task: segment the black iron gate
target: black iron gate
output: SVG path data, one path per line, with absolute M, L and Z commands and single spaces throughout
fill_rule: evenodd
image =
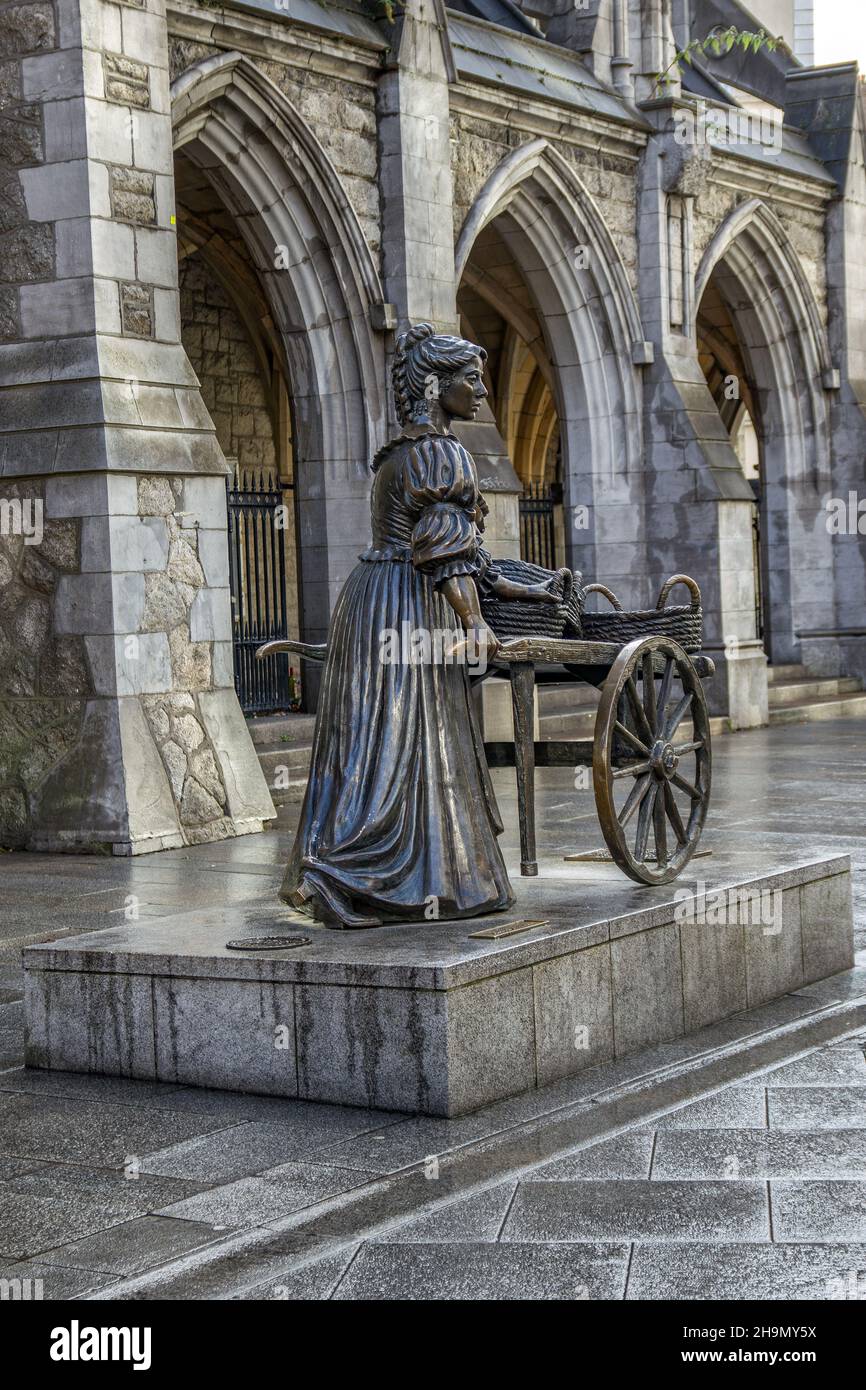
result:
M 562 501 L 560 485 L 536 483 L 526 485 L 519 502 L 521 541 L 521 555 L 524 560 L 551 570 L 556 569 L 555 506 Z
M 267 640 L 288 637 L 286 598 L 286 526 L 292 523 L 279 480 L 268 470 L 242 469 L 238 466 L 227 481 L 228 527 L 232 605 L 235 687 L 245 715 L 289 710 L 295 704 L 286 656 L 273 656 L 259 662 L 255 658 L 255 649 Z
M 763 642 L 765 634 L 762 542 L 762 492 L 760 480 L 752 480 L 751 485 L 755 498 L 752 516 L 753 561 L 755 596 L 755 615 L 756 637 Z

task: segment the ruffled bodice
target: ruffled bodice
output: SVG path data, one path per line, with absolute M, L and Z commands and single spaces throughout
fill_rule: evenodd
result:
M 437 586 L 451 576 L 477 573 L 478 536 L 475 520 L 480 491 L 473 459 L 455 436 L 431 431 L 417 436 L 406 434 L 393 441 L 377 456 L 371 504 L 372 546 L 361 558 L 366 561 L 409 560 Z

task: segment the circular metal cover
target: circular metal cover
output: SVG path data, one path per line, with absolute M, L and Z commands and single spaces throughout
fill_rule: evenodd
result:
M 298 934 L 276 935 L 229 940 L 226 944 L 226 948 L 234 950 L 258 951 L 271 950 L 280 950 L 303 946 L 310 944 L 311 938 Z

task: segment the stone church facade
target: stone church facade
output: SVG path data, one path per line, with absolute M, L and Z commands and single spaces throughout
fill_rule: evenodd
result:
M 533 0 L 522 9 L 508 0 L 409 0 L 386 14 L 374 0 L 250 0 L 245 6 L 182 0 L 2 0 L 0 33 L 0 844 L 135 853 L 257 830 L 274 813 L 236 695 L 225 477 L 269 476 L 291 514 L 285 598 L 291 631 L 322 642 L 334 601 L 368 536 L 369 460 L 393 428 L 386 382 L 396 330 L 425 319 L 486 346 L 490 410 L 465 432 L 491 506 L 492 548 L 519 553 L 518 498 L 531 485 L 556 494 L 559 560 L 612 587 L 630 607 L 651 606 L 666 576 L 686 570 L 703 588 L 707 648 L 720 665 L 713 700 L 736 728 L 767 722 L 767 664 L 802 663 L 816 673 L 866 676 L 866 539 L 857 522 L 866 493 L 866 195 L 863 93 L 855 65 L 805 69 L 785 50 L 740 51 L 671 68 L 676 50 L 720 24 L 751 25 L 734 0 Z

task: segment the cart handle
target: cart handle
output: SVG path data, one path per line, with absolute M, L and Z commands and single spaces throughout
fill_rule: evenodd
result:
M 292 652 L 307 660 L 317 662 L 323 662 L 327 654 L 327 644 L 310 644 L 294 639 L 276 639 L 267 642 L 256 649 L 255 654 L 256 659 L 262 660 L 272 655 L 283 652 Z
M 664 610 L 670 593 L 675 586 L 682 584 L 689 588 L 692 598 L 692 612 L 697 612 L 701 609 L 702 599 L 700 588 L 695 580 L 689 576 L 682 574 L 678 574 L 668 579 L 663 585 L 658 598 L 657 607 L 658 612 Z
M 599 583 L 593 583 L 586 586 L 584 590 L 585 595 L 595 592 L 602 594 L 611 604 L 616 611 L 622 612 L 623 608 L 622 604 L 615 594 L 603 584 Z

